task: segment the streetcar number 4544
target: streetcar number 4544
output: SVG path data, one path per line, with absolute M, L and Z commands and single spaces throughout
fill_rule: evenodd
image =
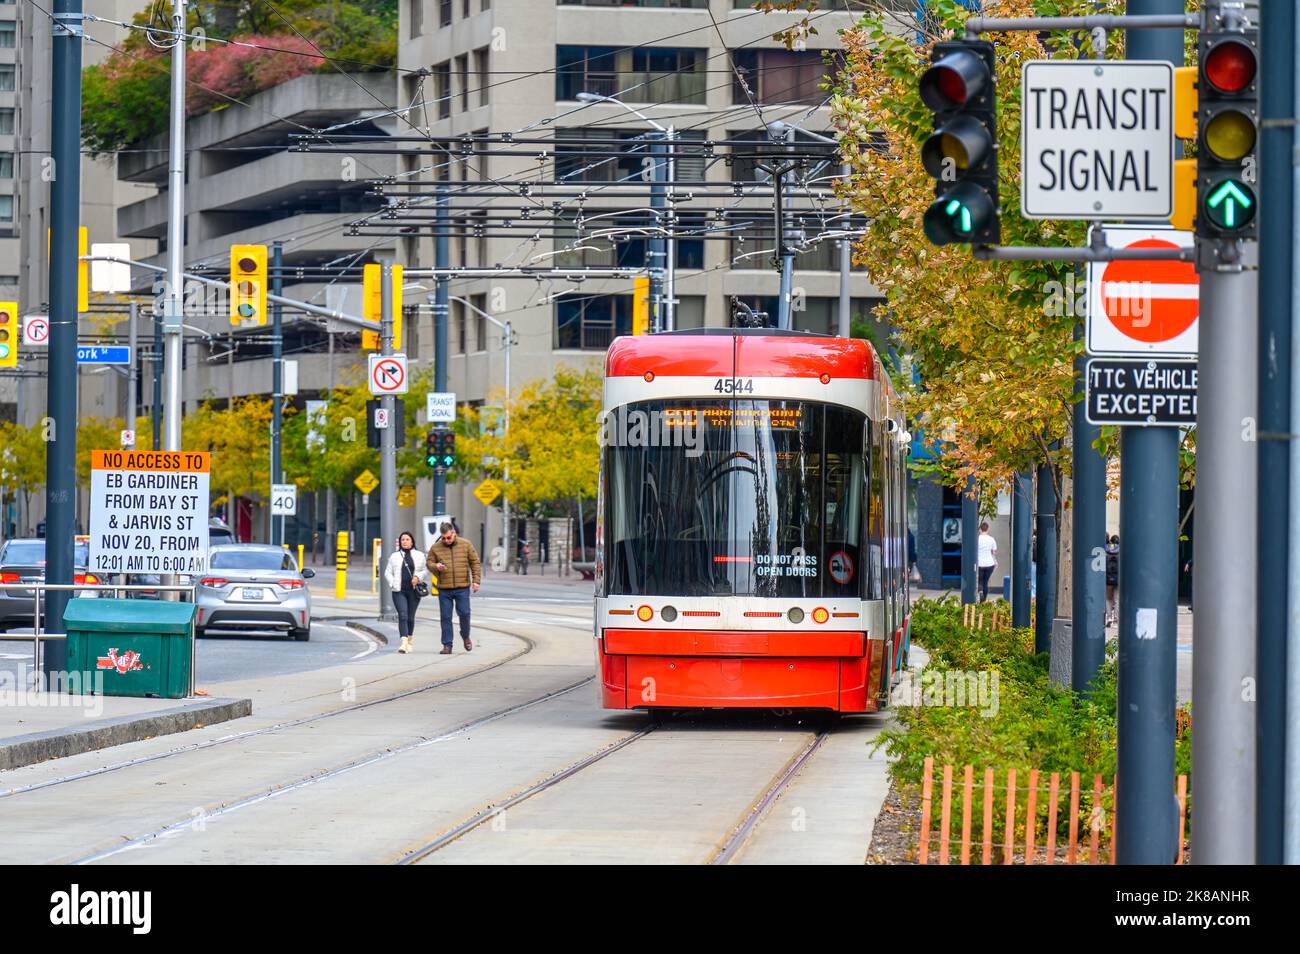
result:
M 753 393 L 754 389 L 753 379 L 727 378 L 718 378 L 713 387 L 714 390 L 725 394 L 730 394 Z

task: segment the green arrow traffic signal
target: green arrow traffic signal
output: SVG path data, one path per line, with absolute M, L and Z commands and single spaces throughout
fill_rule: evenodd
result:
M 1209 192 L 1206 202 L 1207 215 L 1214 225 L 1221 229 L 1228 230 L 1238 229 L 1246 226 L 1253 220 L 1255 213 L 1255 198 L 1253 190 L 1247 185 L 1234 179 L 1225 179 Z

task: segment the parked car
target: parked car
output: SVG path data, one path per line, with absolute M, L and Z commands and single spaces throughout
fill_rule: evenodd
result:
M 209 524 L 209 549 L 214 546 L 229 544 L 237 542 L 232 531 L 226 523 L 218 518 L 211 518 Z M 161 584 L 162 578 L 160 574 L 146 573 L 130 574 L 127 582 L 134 585 L 157 586 Z M 134 598 L 145 599 L 159 599 L 161 594 L 153 590 L 132 591 L 129 595 Z M 177 574 L 175 584 L 189 586 L 193 578 L 187 574 Z
M 46 541 L 40 538 L 11 539 L 0 546 L 0 584 L 31 584 L 45 582 Z M 14 587 L 0 589 L 0 631 L 15 626 L 33 626 L 35 618 L 35 589 Z M 79 538 L 74 545 L 74 583 L 100 583 L 99 577 L 87 572 L 89 557 L 87 544 Z
M 195 592 L 196 614 L 195 627 L 196 637 L 214 631 L 268 631 L 283 632 L 302 642 L 311 638 L 311 597 L 304 580 L 315 576 L 314 569 L 299 568 L 293 554 L 281 547 L 257 544 L 229 544 L 210 548 L 208 573 L 198 580 Z

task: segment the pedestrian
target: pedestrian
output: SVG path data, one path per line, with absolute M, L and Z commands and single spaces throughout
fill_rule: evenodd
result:
M 470 593 L 479 591 L 481 580 L 481 566 L 478 553 L 470 541 L 459 537 L 453 523 L 443 522 L 440 526 L 440 538 L 434 542 L 428 553 L 426 565 L 437 577 L 442 645 L 441 654 L 451 654 L 453 638 L 452 614 L 454 609 L 460 620 L 460 632 L 465 650 L 472 650 L 473 646 L 470 636 Z
M 997 548 L 996 541 L 989 532 L 989 526 L 988 522 L 981 522 L 977 545 L 977 556 L 979 599 L 981 603 L 987 601 L 989 582 L 993 572 L 997 564 Z
M 1118 535 L 1112 535 L 1107 541 L 1104 547 L 1105 561 L 1106 607 L 1106 626 L 1112 625 L 1118 621 L 1117 597 L 1120 539 Z
M 413 535 L 409 532 L 399 534 L 396 550 L 389 556 L 385 569 L 385 579 L 392 593 L 393 602 L 398 616 L 398 629 L 400 638 L 399 653 L 410 653 L 413 649 L 414 625 L 420 599 L 429 593 L 430 572 L 426 567 L 419 564 L 414 556 L 415 544 Z
M 531 550 L 529 543 L 525 540 L 522 544 L 520 556 L 520 564 L 522 575 L 527 575 Z
M 910 581 L 918 584 L 922 582 L 922 575 L 918 568 L 918 556 L 916 542 L 914 533 L 912 529 L 908 527 L 907 534 L 907 553 L 909 577 Z

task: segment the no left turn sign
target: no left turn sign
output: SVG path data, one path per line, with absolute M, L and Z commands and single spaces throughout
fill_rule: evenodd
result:
M 371 354 L 369 358 L 369 381 L 371 393 L 376 396 L 405 394 L 408 390 L 407 357 L 401 354 L 385 356 Z

